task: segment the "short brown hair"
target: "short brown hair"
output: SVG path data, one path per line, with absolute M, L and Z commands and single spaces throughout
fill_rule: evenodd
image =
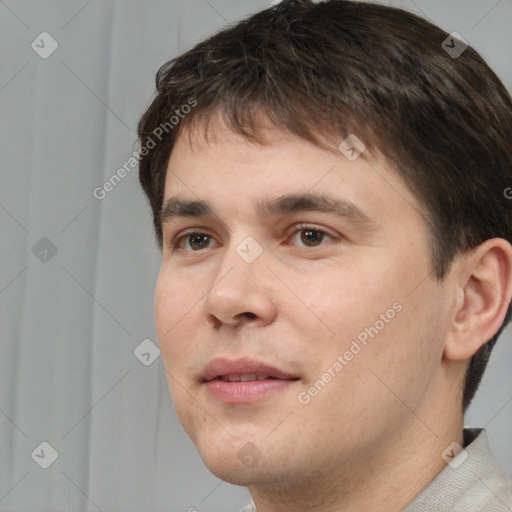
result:
M 202 123 L 207 127 L 212 115 L 219 112 L 234 131 L 253 141 L 258 141 L 258 114 L 266 116 L 275 126 L 319 145 L 321 134 L 338 134 L 341 140 L 353 133 L 364 142 L 370 152 L 375 149 L 387 158 L 428 213 L 426 220 L 430 224 L 432 270 L 439 281 L 445 276 L 455 256 L 497 236 L 512 243 L 512 201 L 504 197 L 504 190 L 512 184 L 512 100 L 502 83 L 476 51 L 469 46 L 458 56 L 450 55 L 441 45 L 450 34 L 407 11 L 376 4 L 343 0 L 330 0 L 315 3 L 309 0 L 285 0 L 280 3 L 214 35 L 161 67 L 156 76 L 156 96 L 137 126 L 140 143 L 145 150 L 140 156 L 140 181 L 152 207 L 154 228 L 158 242 L 162 244 L 161 212 L 167 164 L 176 138 L 185 128 Z M 497 333 L 473 357 L 468 367 L 462 401 L 465 411 L 475 394 L 496 340 L 511 316 L 510 304 L 505 320 Z M 169 119 L 187 104 L 195 105 L 191 112 L 180 117 L 179 124 L 169 126 Z

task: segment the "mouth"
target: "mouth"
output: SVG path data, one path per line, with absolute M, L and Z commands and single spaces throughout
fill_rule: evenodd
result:
M 209 363 L 204 370 L 202 382 L 212 397 L 224 403 L 244 403 L 256 401 L 285 390 L 299 380 L 298 376 L 262 362 L 245 358 L 234 360 L 223 358 L 216 358 Z
M 246 374 L 242 374 L 240 375 L 222 375 L 215 378 L 221 380 L 225 382 L 245 382 L 258 381 L 270 379 L 276 379 L 268 375 Z

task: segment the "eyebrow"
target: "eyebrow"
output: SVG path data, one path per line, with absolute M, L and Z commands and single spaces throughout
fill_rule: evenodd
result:
M 332 213 L 362 223 L 370 223 L 371 221 L 367 214 L 359 207 L 351 201 L 322 194 L 306 193 L 302 194 L 290 194 L 260 201 L 257 206 L 259 213 L 266 217 L 277 217 L 305 211 L 312 211 L 324 213 Z M 200 200 L 185 200 L 174 196 L 164 201 L 160 216 L 162 224 L 175 218 L 186 217 L 198 217 L 217 216 L 214 209 L 208 201 Z
M 313 211 L 325 213 L 332 213 L 361 222 L 370 222 L 370 218 L 362 209 L 352 202 L 345 199 L 337 198 L 322 194 L 305 193 L 307 194 L 293 194 L 281 196 L 277 198 L 262 201 L 258 204 L 258 208 L 261 213 L 266 216 L 283 216 L 292 213 L 307 211 Z
M 207 201 L 197 200 L 193 201 L 180 199 L 176 197 L 172 197 L 164 201 L 163 206 L 161 210 L 160 217 L 161 222 L 163 223 L 174 218 L 185 217 L 193 217 L 214 216 L 214 211 Z

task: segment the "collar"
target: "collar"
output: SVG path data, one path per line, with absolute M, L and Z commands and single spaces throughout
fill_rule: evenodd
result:
M 486 431 L 482 429 L 466 428 L 464 432 L 464 441 L 465 447 L 436 477 L 416 498 L 403 512 L 483 512 L 510 512 L 512 508 L 512 488 L 510 482 L 492 453 L 488 440 Z

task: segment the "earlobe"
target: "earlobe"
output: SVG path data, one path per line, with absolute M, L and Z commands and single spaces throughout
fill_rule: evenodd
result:
M 512 245 L 504 239 L 494 238 L 487 241 L 466 254 L 458 268 L 460 284 L 457 300 L 452 322 L 450 335 L 445 344 L 444 355 L 449 360 L 465 360 L 471 358 L 481 346 L 491 339 L 501 326 L 505 317 L 512 294 Z

